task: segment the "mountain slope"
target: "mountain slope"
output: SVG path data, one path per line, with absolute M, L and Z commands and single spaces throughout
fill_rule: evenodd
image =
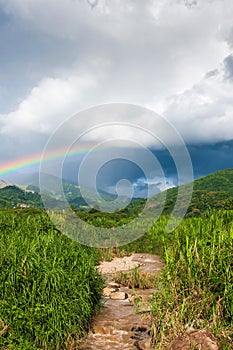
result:
M 13 185 L 9 182 L 4 180 L 0 180 L 0 189 L 1 189 L 8 186 Z
M 35 185 L 21 185 L 21 187 L 14 185 L 8 185 L 2 180 L 4 187 L 0 188 L 0 208 L 27 208 L 34 207 L 42 209 L 44 206 L 39 192 L 40 188 Z M 54 176 L 54 182 L 51 182 L 51 186 L 47 183 L 45 188 L 43 192 L 43 199 L 45 200 L 47 208 L 54 209 L 63 209 L 67 207 L 65 200 L 71 205 L 77 209 L 88 210 L 89 208 L 86 202 L 83 198 L 81 194 L 79 186 L 63 182 L 63 187 L 65 198 L 58 194 L 59 192 L 60 180 Z M 89 201 L 93 207 L 101 205 L 102 199 L 100 198 L 97 202 L 91 191 L 88 191 L 88 195 Z M 109 201 L 109 206 L 111 206 L 111 202 L 116 196 L 104 193 L 102 195 L 104 199 Z
M 197 215 L 206 210 L 213 208 L 217 209 L 228 208 L 233 208 L 233 169 L 225 169 L 198 179 L 193 182 L 192 198 L 187 213 L 188 216 Z M 166 191 L 166 200 L 163 211 L 166 214 L 171 213 L 176 202 L 178 190 L 179 190 L 180 200 L 177 209 L 177 214 L 181 213 L 186 206 L 187 201 L 190 195 L 190 183 L 179 187 L 171 188 Z M 149 199 L 147 207 L 153 216 L 153 208 L 158 208 L 163 207 L 163 201 L 164 193 L 159 193 Z M 128 208 L 130 211 L 138 211 L 144 207 L 146 200 L 132 202 Z
M 194 189 L 197 190 L 203 190 L 212 191 L 216 192 L 223 191 L 227 193 L 232 196 L 233 196 L 233 169 L 225 169 L 206 176 L 194 181 Z
M 43 208 L 43 205 L 41 197 L 39 193 L 30 191 L 26 191 L 14 185 L 10 185 L 3 188 L 0 188 L 0 208 Z M 62 210 L 62 205 L 63 203 L 48 195 L 47 194 L 48 201 L 50 205 L 50 208 L 61 208 Z
M 193 186 L 192 199 L 187 212 L 188 215 L 198 215 L 202 212 L 208 209 L 213 208 L 221 209 L 222 208 L 233 208 L 233 169 L 225 169 L 193 181 Z M 40 194 L 36 192 L 28 192 L 16 186 L 6 186 L 0 189 L 0 208 L 6 207 L 10 208 L 15 207 L 37 207 L 42 208 L 43 206 L 41 199 Z M 179 190 L 180 199 L 177 212 L 182 212 L 186 205 L 190 192 L 190 183 L 179 187 L 172 188 L 166 191 L 166 200 L 163 211 L 165 213 L 171 213 L 176 201 L 178 190 Z M 64 192 L 69 203 L 73 205 L 77 209 L 87 207 L 85 202 L 81 195 L 79 186 L 74 185 L 67 182 L 63 181 Z M 58 183 L 58 178 L 51 177 L 48 184 L 48 199 L 50 208 L 63 208 L 63 202 L 56 197 L 56 187 Z M 135 214 L 141 211 L 147 200 L 141 199 L 132 201 L 130 205 L 122 211 L 126 214 Z M 160 193 L 149 199 L 147 206 L 148 211 L 153 215 L 153 208 L 159 208 L 163 206 L 162 199 L 165 193 Z M 115 199 L 115 196 L 104 193 L 103 195 L 105 200 L 109 200 L 109 206 L 111 206 L 111 201 Z M 93 202 L 93 206 L 100 204 Z M 49 187 L 52 182 L 51 190 Z M 3 182 L 3 185 L 8 184 Z
M 42 204 L 40 196 L 38 193 L 27 192 L 17 186 L 11 185 L 0 189 L 0 206 L 4 208 L 20 207 L 24 208 L 29 207 L 42 207 Z

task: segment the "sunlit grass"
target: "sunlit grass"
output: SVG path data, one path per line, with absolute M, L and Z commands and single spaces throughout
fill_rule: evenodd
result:
M 68 348 L 68 344 L 77 343 L 88 327 L 92 315 L 98 305 L 103 283 L 95 268 L 98 257 L 95 250 L 87 249 L 56 231 L 45 214 L 35 215 L 22 217 L 13 213 L 0 213 L 0 348 L 5 349 L 23 350 L 46 349 L 59 349 Z
M 142 289 L 155 288 L 157 280 L 157 274 L 154 273 L 152 274 L 141 270 L 137 267 L 136 267 L 130 271 L 116 273 L 114 276 L 114 280 L 118 283 L 119 283 L 130 288 L 137 288 Z
M 227 211 L 208 213 L 200 218 L 187 219 L 173 232 L 169 235 L 164 235 L 163 250 L 163 255 L 165 262 L 165 266 L 159 278 L 158 285 L 158 291 L 154 296 L 153 304 L 154 334 L 154 340 L 158 349 L 165 349 L 170 340 L 179 334 L 182 334 L 187 328 L 191 326 L 195 328 L 208 328 L 220 338 L 225 349 L 232 349 L 233 343 L 233 243 L 232 233 L 233 212 Z M 156 239 L 155 231 L 152 235 L 152 239 Z
M 120 256 L 134 252 L 161 254 L 166 264 L 159 277 L 140 274 L 138 269 L 118 275 L 119 281 L 128 286 L 144 288 L 157 286 L 158 291 L 153 297 L 152 308 L 154 340 L 157 349 L 165 349 L 173 338 L 185 332 L 188 327 L 201 328 L 209 328 L 220 340 L 225 350 L 233 349 L 233 210 L 204 213 L 201 217 L 184 219 L 177 229 L 170 233 L 165 233 L 168 217 L 163 215 L 146 234 L 129 244 L 121 247 L 98 250 L 85 247 L 58 232 L 45 213 L 35 212 L 0 212 L 0 348 L 8 350 L 65 349 L 71 348 L 71 344 L 77 344 L 89 326 L 92 314 L 97 309 L 103 283 L 95 267 L 101 257 L 110 260 L 115 256 Z M 114 219 L 102 215 L 98 219 L 103 227 L 113 227 Z M 118 215 L 116 225 L 124 224 L 126 219 Z

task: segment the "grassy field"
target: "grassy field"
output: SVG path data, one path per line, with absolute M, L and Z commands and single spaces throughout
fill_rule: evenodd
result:
M 97 273 L 95 266 L 100 256 L 99 251 L 86 248 L 59 233 L 50 222 L 45 213 L 25 211 L 16 212 L 0 211 L 0 349 L 26 350 L 47 349 L 66 349 L 73 344 L 77 344 L 89 325 L 91 317 L 98 307 L 103 284 L 101 277 Z
M 218 211 L 207 213 L 201 217 L 197 218 L 185 219 L 179 227 L 170 234 L 158 236 L 158 231 L 152 229 L 149 235 L 152 241 L 160 241 L 163 250 L 162 254 L 165 261 L 165 266 L 159 278 L 157 287 L 158 291 L 154 296 L 152 309 L 154 325 L 154 340 L 157 349 L 166 349 L 169 342 L 178 335 L 183 334 L 188 327 L 201 328 L 206 328 L 212 331 L 220 340 L 224 349 L 233 349 L 233 233 L 233 211 Z
M 165 262 L 165 266 L 155 285 L 158 291 L 154 296 L 152 303 L 153 331 L 153 339 L 157 349 L 167 349 L 171 340 L 184 333 L 190 327 L 198 329 L 206 328 L 216 335 L 220 341 L 224 350 L 233 349 L 233 210 L 213 209 L 204 211 L 196 217 L 185 218 L 177 228 L 170 233 L 164 233 L 169 217 L 164 214 L 149 231 L 139 239 L 125 246 L 105 250 L 105 257 L 111 258 L 111 255 L 117 254 L 119 256 L 135 252 L 160 254 Z M 121 282 L 136 286 L 145 282 L 140 274 L 136 275 L 133 271 L 131 276 L 120 276 Z M 101 213 L 101 221 L 103 225 L 108 225 L 108 216 L 104 217 Z M 118 224 L 124 222 L 118 217 Z M 90 216 L 90 220 L 95 220 L 95 216 Z M 112 215 L 110 222 L 113 220 Z
M 88 328 L 92 315 L 98 308 L 103 282 L 95 267 L 101 257 L 110 259 L 114 255 L 122 255 L 137 252 L 159 253 L 165 261 L 165 267 L 156 282 L 150 281 L 158 290 L 152 301 L 153 337 L 157 349 L 166 349 L 170 341 L 178 335 L 183 334 L 188 327 L 201 328 L 208 328 L 219 338 L 224 349 L 229 350 L 233 347 L 233 211 L 227 210 L 206 211 L 199 217 L 186 218 L 172 233 L 164 233 L 169 216 L 162 215 L 155 225 L 141 238 L 123 247 L 101 250 L 84 247 L 58 232 L 45 213 L 35 209 L 0 211 L 0 348 L 5 350 L 70 349 L 72 344 L 77 347 L 80 339 Z M 93 212 L 90 216 L 86 215 L 84 219 L 97 226 L 110 227 L 126 223 L 131 219 L 123 213 L 117 213 L 116 216 Z M 134 272 L 133 279 L 138 283 L 138 277 Z M 145 280 L 139 281 L 144 286 Z

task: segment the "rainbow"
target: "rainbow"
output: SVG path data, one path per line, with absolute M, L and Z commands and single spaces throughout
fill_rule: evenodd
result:
M 89 152 L 90 148 L 85 145 L 86 146 L 78 147 L 80 148 L 68 152 L 63 149 L 60 149 L 45 153 L 47 154 L 43 156 L 42 153 L 39 153 L 27 156 L 12 160 L 2 164 L 0 162 L 0 177 L 17 171 L 26 169 L 38 165 L 43 161 L 44 162 L 53 161 L 57 160 L 62 159 L 65 157 L 81 156 L 84 155 Z
M 23 170 L 35 166 L 39 165 L 43 162 L 62 160 L 66 158 L 70 158 L 79 156 L 83 156 L 90 151 L 98 153 L 107 149 L 109 150 L 112 147 L 105 144 L 100 144 L 96 149 L 92 149 L 97 145 L 94 143 L 85 143 L 75 147 L 71 147 L 69 150 L 62 148 L 47 152 L 43 156 L 43 153 L 39 153 L 12 160 L 2 164 L 0 162 L 0 177 L 15 172 L 19 170 Z M 118 146 L 120 148 L 122 147 Z

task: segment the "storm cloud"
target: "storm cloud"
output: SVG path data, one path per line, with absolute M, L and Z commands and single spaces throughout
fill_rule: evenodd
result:
M 0 0 L 0 135 L 1 139 L 0 156 L 2 162 L 35 152 L 40 153 L 54 130 L 69 117 L 87 108 L 97 105 L 115 102 L 136 104 L 149 108 L 167 118 L 180 133 L 187 144 L 195 146 L 227 142 L 233 138 L 233 58 L 232 54 L 233 40 L 233 2 L 229 0 L 160 0 L 156 1 L 126 0 L 88 2 L 84 0 L 61 0 L 57 2 L 44 0 Z M 89 129 L 89 120 L 80 120 Z M 96 138 L 101 140 L 104 135 L 97 133 Z

